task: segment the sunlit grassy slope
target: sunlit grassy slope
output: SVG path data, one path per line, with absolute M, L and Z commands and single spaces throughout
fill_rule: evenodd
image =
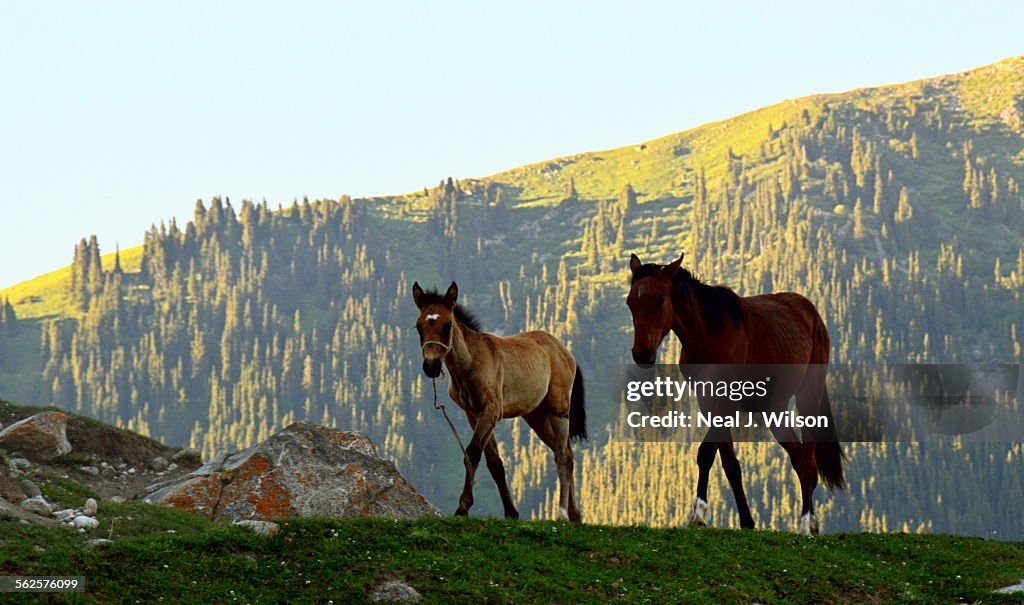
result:
M 0 291 L 0 300 L 7 299 L 15 306 L 18 317 L 24 319 L 51 317 L 66 317 L 75 315 L 70 304 L 68 284 L 70 277 L 70 266 L 64 267 Z M 143 248 L 138 246 L 120 252 L 122 269 L 127 272 L 135 272 L 139 270 L 142 258 Z M 101 256 L 104 269 L 109 270 L 114 267 L 116 253 Z

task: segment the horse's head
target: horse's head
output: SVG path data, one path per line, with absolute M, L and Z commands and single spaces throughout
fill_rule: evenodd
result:
M 683 256 L 668 265 L 643 264 L 634 253 L 630 258 L 631 286 L 626 302 L 632 315 L 634 330 L 634 338 L 632 355 L 635 362 L 642 365 L 653 364 L 656 360 L 658 347 L 673 325 L 674 315 L 671 296 L 673 279 L 681 264 Z
M 458 295 L 457 283 L 453 282 L 442 297 L 434 291 L 426 292 L 417 283 L 413 284 L 412 293 L 415 302 L 420 311 L 415 327 L 419 333 L 423 358 L 423 370 L 428 377 L 435 378 L 440 375 L 444 358 L 451 349 L 453 340 L 453 331 L 454 311 Z

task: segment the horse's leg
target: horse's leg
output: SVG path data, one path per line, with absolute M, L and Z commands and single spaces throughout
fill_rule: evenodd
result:
M 549 413 L 548 422 L 552 427 L 554 436 L 555 446 L 553 450 L 558 472 L 560 492 L 560 504 L 559 515 L 573 522 L 581 522 L 581 515 L 574 498 L 574 463 L 571 446 L 569 442 L 569 422 L 568 418 Z
M 745 529 L 753 529 L 755 525 L 751 514 L 742 483 L 742 471 L 734 450 L 732 440 L 724 440 L 718 443 L 722 466 L 733 492 L 740 520 L 741 527 Z
M 813 509 L 813 492 L 818 482 L 813 443 L 801 443 L 798 439 L 796 433 L 791 427 L 772 427 L 772 432 L 776 439 L 789 455 L 793 466 L 798 475 L 801 487 L 802 505 L 798 528 L 800 533 L 815 535 L 819 532 L 818 522 Z
M 699 472 L 696 497 L 689 522 L 689 526 L 708 526 L 708 490 L 709 474 L 715 460 L 716 453 L 719 449 L 717 441 L 717 431 L 713 428 L 708 430 L 698 449 L 697 460 Z
M 488 469 L 497 486 L 504 509 L 505 518 L 510 519 L 518 519 L 519 515 L 510 494 L 503 463 L 500 457 L 495 437 L 494 438 L 493 431 L 485 446 L 484 452 Z
M 459 500 L 459 505 L 455 513 L 456 516 L 466 516 L 473 503 L 473 489 L 475 472 L 488 439 L 493 438 L 493 430 L 500 416 L 501 404 L 493 398 L 485 402 L 483 409 L 475 418 L 475 423 L 471 420 L 474 429 L 473 434 L 467 447 L 464 462 L 466 470 L 464 488 Z
M 568 419 L 551 414 L 548 409 L 541 407 L 522 417 L 543 442 L 552 450 L 558 471 L 559 487 L 559 509 L 558 514 L 560 518 L 567 518 L 571 521 L 578 523 L 581 519 L 581 514 L 575 499 L 573 459 L 568 437 L 569 428 Z

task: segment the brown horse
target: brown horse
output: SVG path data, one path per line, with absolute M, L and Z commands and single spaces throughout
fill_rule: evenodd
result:
M 571 353 L 548 332 L 533 331 L 505 337 L 484 333 L 474 316 L 457 303 L 458 288 L 454 281 L 443 296 L 434 291 L 424 291 L 416 282 L 412 286 L 413 298 L 420 311 L 416 324 L 423 355 L 423 371 L 432 379 L 440 376 L 443 363 L 451 378 L 448 395 L 465 413 L 474 433 L 466 450 L 464 487 L 455 515 L 467 515 L 473 503 L 474 476 L 482 453 L 486 456 L 487 467 L 497 485 L 506 518 L 519 518 L 511 497 L 493 431 L 499 419 L 521 416 L 544 443 L 552 450 L 557 467 L 560 490 L 559 516 L 577 522 L 582 518 L 575 498 L 573 460 L 570 439 L 586 439 L 583 375 Z
M 631 287 L 626 301 L 632 315 L 634 327 L 633 360 L 640 365 L 654 364 L 658 347 L 670 330 L 677 336 L 681 344 L 680 364 L 724 365 L 731 364 L 787 365 L 788 374 L 799 373 L 797 377 L 776 385 L 771 400 L 784 409 L 794 394 L 800 416 L 823 414 L 832 417 L 824 378 L 829 364 L 830 342 L 828 331 L 814 305 L 803 296 L 790 292 L 741 297 L 726 287 L 707 285 L 680 266 L 684 256 L 668 265 L 643 264 L 635 254 L 630 257 Z M 835 427 L 804 431 L 803 443 L 789 425 L 771 428 L 774 437 L 788 453 L 800 480 L 803 505 L 798 527 L 803 533 L 818 534 L 818 522 L 813 510 L 813 492 L 820 478 L 830 490 L 845 488 L 843 465 L 845 457 L 836 439 Z M 698 449 L 699 480 L 690 525 L 707 525 L 707 483 L 717 452 L 721 454 L 722 466 L 733 491 L 742 528 L 755 527 L 743 489 L 741 472 L 729 428 L 710 428 Z M 711 404 L 698 398 L 701 409 Z

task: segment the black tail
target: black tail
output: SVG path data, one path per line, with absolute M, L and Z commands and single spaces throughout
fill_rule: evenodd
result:
M 826 416 L 830 422 L 829 427 L 820 429 L 815 442 L 815 455 L 817 463 L 819 476 L 826 487 L 832 491 L 845 489 L 846 483 L 843 466 L 847 459 L 837 439 L 827 388 L 824 388 L 822 397 L 820 413 Z
M 571 394 L 571 399 L 569 413 L 569 427 L 570 439 L 574 441 L 584 440 L 588 439 L 586 424 L 585 395 L 584 381 L 581 368 L 577 365 L 574 381 Z

